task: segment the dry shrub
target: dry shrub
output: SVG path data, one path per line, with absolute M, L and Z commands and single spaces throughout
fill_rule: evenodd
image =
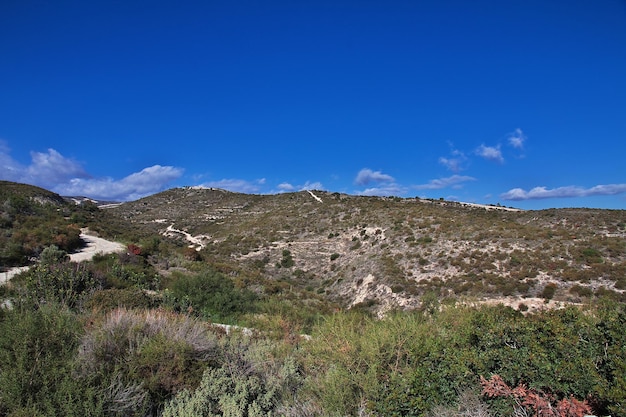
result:
M 86 333 L 79 348 L 77 374 L 81 377 L 87 379 L 98 376 L 98 384 L 103 388 L 106 397 L 105 402 L 107 410 L 112 415 L 116 413 L 123 415 L 140 415 L 147 412 L 152 413 L 161 407 L 164 402 L 182 390 L 195 388 L 200 382 L 204 368 L 218 357 L 217 336 L 209 331 L 205 324 L 193 318 L 161 310 L 146 310 L 138 311 L 119 308 L 109 313 Z
M 100 325 L 93 328 L 84 337 L 79 353 L 79 359 L 82 365 L 82 369 L 89 372 L 100 365 L 102 361 L 119 361 L 127 355 L 135 353 L 150 339 L 156 336 L 162 336 L 167 340 L 184 343 L 192 350 L 194 359 L 207 360 L 216 354 L 216 336 L 208 331 L 208 326 L 197 319 L 163 310 L 128 310 L 124 308 L 118 308 L 108 313 Z

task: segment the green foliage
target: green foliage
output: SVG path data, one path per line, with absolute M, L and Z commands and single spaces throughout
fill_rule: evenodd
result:
M 553 298 L 558 288 L 557 284 L 553 283 L 550 283 L 546 284 L 541 294 L 541 297 L 547 300 L 549 300 Z
M 275 348 L 266 342 L 256 341 L 236 337 L 222 340 L 220 344 L 220 350 L 222 354 L 221 363 L 206 370 L 199 387 L 194 391 L 187 390 L 180 393 L 164 408 L 162 417 L 216 417 L 220 416 L 239 417 L 268 417 L 276 415 L 276 411 L 283 401 L 290 398 L 292 392 L 296 391 L 301 383 L 301 377 L 298 367 L 293 358 L 289 357 L 280 360 L 273 357 Z
M 69 262 L 57 264 L 40 264 L 23 274 L 16 283 L 19 289 L 20 299 L 25 305 L 37 307 L 51 303 L 58 303 L 73 309 L 78 309 L 85 297 L 102 288 L 102 281 L 90 271 L 86 265 Z
M 589 264 L 600 263 L 602 262 L 602 258 L 601 254 L 597 249 L 593 248 L 585 248 L 581 250 L 580 249 L 580 253 L 579 257 L 586 263 Z
M 114 415 L 141 416 L 148 412 L 154 413 L 162 407 L 163 403 L 179 391 L 196 387 L 200 380 L 204 367 L 219 357 L 216 347 L 216 336 L 208 331 L 204 324 L 188 317 L 162 311 L 136 311 L 117 309 L 107 314 L 105 318 L 91 327 L 81 342 L 78 358 L 77 374 L 82 381 L 95 387 L 101 392 L 105 410 Z
M 111 254 L 109 255 L 96 255 L 93 259 L 93 270 L 95 274 L 102 277 L 105 287 L 122 289 L 129 288 L 136 288 L 146 290 L 155 290 L 159 288 L 161 278 L 152 265 L 142 256 L 130 254 Z
M 169 304 L 178 311 L 191 311 L 200 316 L 217 320 L 228 318 L 232 318 L 236 315 L 252 311 L 257 296 L 249 290 L 236 288 L 231 279 L 214 270 L 207 270 L 196 275 L 182 275 L 172 283 L 171 292 L 168 299 Z
M 295 265 L 295 261 L 293 259 L 291 252 L 288 250 L 283 250 L 282 254 L 282 258 L 280 262 L 280 266 L 284 268 L 290 268 L 294 266 Z
M 84 309 L 88 311 L 91 310 L 107 312 L 121 307 L 129 309 L 147 309 L 156 308 L 161 305 L 161 299 L 144 290 L 134 287 L 120 289 L 114 288 L 97 291 L 90 296 L 85 302 Z
M 486 307 L 478 309 L 445 308 L 435 315 L 400 314 L 378 321 L 352 315 L 337 315 L 325 322 L 305 347 L 304 364 L 310 378 L 306 389 L 311 391 L 327 415 L 360 415 L 364 408 L 378 415 L 393 416 L 424 416 L 436 406 L 450 406 L 458 400 L 458 393 L 477 387 L 480 376 L 500 375 L 509 386 L 525 384 L 528 388 L 553 395 L 555 401 L 567 398 L 590 399 L 597 414 L 623 416 L 623 405 L 626 398 L 624 382 L 626 336 L 618 330 L 626 324 L 624 309 L 613 304 L 603 310 L 586 312 L 573 308 L 526 316 L 507 307 Z M 491 408 L 501 415 L 511 415 L 510 403 L 490 399 Z
M 83 243 L 80 237 L 80 228 L 72 219 L 79 219 L 72 214 L 81 213 L 85 210 L 82 206 L 73 205 L 64 201 L 62 197 L 48 191 L 36 187 L 0 181 L 0 264 L 10 266 L 27 264 L 29 258 L 38 256 L 44 248 L 53 245 L 67 252 L 71 252 L 80 247 Z M 87 214 L 82 218 L 86 221 L 79 224 L 83 227 L 94 215 Z
M 73 361 L 82 332 L 82 326 L 76 316 L 65 309 L 52 305 L 46 305 L 37 310 L 13 310 L 2 315 L 0 319 L 0 415 L 57 416 L 93 416 L 102 415 L 102 404 L 95 390 L 85 386 L 75 379 L 72 373 Z
M 42 264 L 49 265 L 65 262 L 69 260 L 69 257 L 66 251 L 62 250 L 58 246 L 54 245 L 50 245 L 43 250 L 40 256 L 40 261 Z

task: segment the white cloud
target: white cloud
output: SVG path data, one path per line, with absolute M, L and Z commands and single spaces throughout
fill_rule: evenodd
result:
M 453 176 L 431 180 L 429 183 L 420 185 L 412 186 L 416 189 L 419 190 L 430 189 L 428 190 L 441 189 L 451 187 L 456 188 L 460 188 L 462 183 L 470 181 L 475 181 L 476 178 L 469 176 L 453 175 Z
M 501 194 L 501 198 L 508 200 L 525 200 L 538 199 L 561 198 L 571 198 L 597 196 L 615 195 L 617 194 L 626 193 L 626 184 L 609 184 L 607 185 L 598 185 L 590 188 L 586 188 L 575 186 L 568 186 L 551 189 L 544 187 L 536 187 L 528 191 L 521 188 L 514 188 L 505 193 Z
M 366 185 L 373 182 L 393 182 L 394 178 L 390 175 L 384 174 L 380 171 L 373 171 L 367 168 L 364 168 L 358 173 L 355 179 L 355 184 L 360 185 Z
M 463 170 L 464 169 L 463 165 L 465 162 L 466 158 L 459 158 L 461 157 L 454 158 L 450 158 L 440 157 L 439 159 L 439 163 L 443 165 L 449 170 L 453 172 L 459 172 Z
M 55 150 L 50 148 L 46 153 L 38 152 L 31 152 L 32 163 L 26 170 L 26 175 L 32 181 L 45 186 L 52 186 L 77 178 L 88 178 L 88 175 L 79 163 L 71 159 L 65 157 Z
M 324 188 L 321 182 L 313 182 L 307 181 L 304 185 L 300 186 L 300 191 L 311 190 L 323 190 Z
M 0 178 L 6 180 L 31 184 L 46 188 L 50 188 L 60 183 L 66 182 L 74 178 L 88 178 L 89 176 L 84 170 L 79 163 L 62 155 L 54 149 L 48 149 L 47 152 L 31 152 L 31 164 L 27 166 L 21 165 L 11 157 L 9 148 L 5 141 L 0 141 Z
M 372 196 L 401 196 L 407 193 L 407 189 L 394 183 L 391 183 L 380 187 L 376 187 L 368 188 L 364 190 L 360 191 L 355 191 L 355 194 L 359 195 Z
M 282 192 L 289 192 L 294 191 L 298 188 L 291 184 L 286 182 L 278 185 L 278 189 Z
M 169 166 L 156 165 L 130 175 L 120 180 L 115 180 L 111 178 L 92 178 L 79 163 L 50 148 L 45 152 L 31 152 L 31 163 L 27 166 L 21 165 L 12 158 L 6 142 L 0 140 L 0 179 L 36 185 L 46 188 L 63 195 L 82 195 L 97 199 L 118 200 L 123 201 L 136 199 L 163 190 L 168 183 L 182 176 L 182 169 Z
M 25 168 L 15 161 L 14 161 L 10 155 L 10 150 L 5 140 L 0 140 L 0 179 L 17 182 L 23 182 Z
M 220 188 L 231 191 L 235 192 L 246 193 L 258 193 L 261 188 L 259 187 L 265 183 L 265 179 L 263 177 L 262 179 L 251 181 L 240 179 L 224 179 L 217 181 L 213 181 L 207 182 L 202 184 L 202 186 L 213 188 Z
M 278 190 L 279 191 L 275 191 L 279 193 L 289 192 L 311 190 L 324 190 L 325 188 L 321 182 L 315 182 L 307 181 L 302 185 L 294 185 L 286 182 L 282 183 L 277 186 Z
M 514 132 L 509 134 L 508 139 L 509 144 L 513 147 L 519 149 L 523 149 L 524 144 L 527 138 L 523 132 L 520 128 L 516 128 Z
M 452 148 L 450 158 L 444 157 L 440 157 L 438 161 L 449 170 L 456 173 L 461 171 L 465 169 L 465 165 L 468 159 L 463 152 L 456 149 Z M 453 147 L 452 143 L 449 143 L 450 147 Z
M 115 180 L 110 178 L 98 179 L 92 179 L 74 178 L 65 183 L 60 184 L 54 187 L 53 191 L 63 195 L 83 195 L 97 199 L 126 201 L 140 198 L 163 190 L 167 184 L 179 178 L 182 174 L 182 169 L 169 166 L 154 165 L 154 166 L 146 168 L 141 171 L 130 175 L 120 180 Z
M 491 147 L 481 144 L 475 151 L 477 155 L 482 157 L 488 160 L 500 163 L 504 163 L 504 159 L 499 146 L 495 147 Z

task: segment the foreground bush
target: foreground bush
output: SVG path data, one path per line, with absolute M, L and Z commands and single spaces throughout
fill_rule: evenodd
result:
M 280 359 L 274 356 L 275 348 L 272 344 L 262 341 L 254 341 L 240 336 L 235 338 L 223 339 L 220 348 L 222 355 L 219 365 L 207 369 L 204 373 L 200 386 L 194 391 L 182 391 L 164 408 L 163 417 L 254 417 L 275 416 L 278 408 L 286 401 L 291 400 L 291 394 L 297 390 L 301 383 L 301 376 L 298 367 L 292 358 Z
M 95 390 L 85 386 L 75 379 L 72 373 L 73 363 L 82 333 L 82 324 L 72 312 L 55 304 L 48 304 L 36 310 L 14 310 L 6 312 L 0 316 L 0 415 L 27 416 L 74 416 L 101 415 L 102 405 Z
M 35 308 L 52 303 L 57 303 L 73 309 L 78 309 L 84 300 L 90 295 L 102 288 L 102 280 L 96 275 L 83 263 L 67 262 L 60 263 L 42 263 L 33 268 L 14 281 L 20 294 L 20 301 L 30 308 Z
M 110 415 L 131 415 L 156 414 L 164 402 L 181 390 L 196 387 L 199 383 L 204 368 L 217 358 L 216 336 L 208 331 L 206 325 L 192 318 L 158 310 L 138 311 L 117 309 L 107 314 L 102 321 L 95 324 L 82 339 L 78 357 L 78 374 L 84 380 L 98 387 L 104 395 L 105 408 Z
M 553 404 L 564 404 L 563 400 L 585 402 L 599 415 L 625 416 L 626 390 L 624 376 L 626 369 L 626 336 L 622 329 L 626 322 L 626 314 L 622 305 L 609 304 L 587 312 L 572 308 L 527 316 L 506 307 L 486 307 L 478 309 L 452 308 L 431 314 L 399 314 L 380 321 L 353 314 L 336 315 L 325 322 L 313 335 L 312 341 L 306 345 L 303 360 L 309 378 L 305 391 L 323 411 L 320 415 L 353 416 L 368 414 L 375 416 L 424 416 L 437 407 L 448 407 L 458 402 L 460 392 L 478 391 L 481 377 L 489 378 L 497 373 L 508 386 L 525 386 L 532 392 L 549 393 Z M 514 404 L 495 397 L 485 399 L 494 415 L 512 416 Z

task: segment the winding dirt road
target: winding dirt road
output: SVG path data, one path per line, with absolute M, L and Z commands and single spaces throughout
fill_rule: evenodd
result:
M 82 229 L 80 237 L 87 244 L 79 251 L 69 255 L 71 261 L 76 262 L 91 260 L 96 254 L 100 253 L 104 254 L 122 252 L 126 250 L 126 246 L 118 242 L 111 241 L 95 236 L 91 235 L 87 229 Z M 1 285 L 8 281 L 16 275 L 29 269 L 28 266 L 12 268 L 5 272 L 0 272 L 0 285 Z

